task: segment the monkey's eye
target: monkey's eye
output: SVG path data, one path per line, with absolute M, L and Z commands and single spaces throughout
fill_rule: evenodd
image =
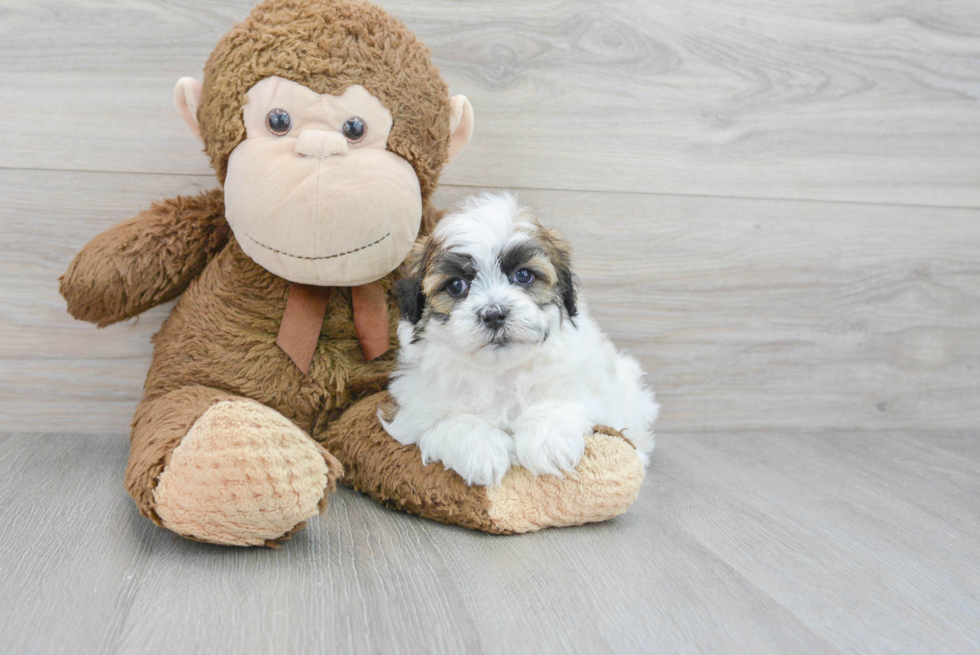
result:
M 535 276 L 533 272 L 526 268 L 521 268 L 513 274 L 513 281 L 520 286 L 530 286 L 535 280 Z
M 291 118 L 288 112 L 281 108 L 277 108 L 270 111 L 266 118 L 266 124 L 271 133 L 277 136 L 284 136 L 291 130 Z
M 358 117 L 351 117 L 343 124 L 343 134 L 350 142 L 359 142 L 365 135 L 367 127 L 363 120 Z
M 453 297 L 458 297 L 463 295 L 468 290 L 469 286 L 465 280 L 461 278 L 454 278 L 447 283 L 445 288 L 448 294 Z

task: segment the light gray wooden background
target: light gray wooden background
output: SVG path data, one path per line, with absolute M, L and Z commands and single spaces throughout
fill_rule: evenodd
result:
M 181 541 L 141 520 L 122 488 L 127 429 L 149 361 L 150 339 L 170 307 L 102 331 L 68 318 L 55 282 L 75 252 L 94 235 L 157 199 L 214 187 L 208 163 L 174 112 L 170 92 L 177 77 L 199 73 L 214 42 L 250 8 L 249 0 L 0 0 L 0 490 L 0 641 L 8 652 L 517 652 L 523 650 L 601 652 L 980 652 L 980 4 L 972 0 L 685 0 L 385 1 L 429 45 L 452 90 L 472 98 L 478 122 L 472 146 L 444 175 L 439 204 L 490 186 L 517 189 L 544 221 L 562 229 L 576 249 L 578 271 L 594 312 L 616 341 L 640 357 L 663 402 L 657 455 L 640 499 L 627 515 L 607 524 L 511 538 L 494 538 L 395 514 L 345 489 L 335 495 L 330 513 L 281 551 L 220 549 Z

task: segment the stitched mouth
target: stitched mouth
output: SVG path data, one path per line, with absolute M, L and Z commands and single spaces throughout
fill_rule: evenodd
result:
M 272 252 L 292 258 L 306 260 L 324 260 L 337 258 L 341 257 L 365 250 L 380 243 L 391 236 L 390 232 L 371 243 L 344 252 L 321 256 L 305 256 L 295 255 L 266 245 L 258 241 L 250 235 L 245 232 L 245 236 L 251 241 L 257 245 Z

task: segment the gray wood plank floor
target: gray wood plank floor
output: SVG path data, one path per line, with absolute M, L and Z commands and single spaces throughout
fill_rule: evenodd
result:
M 333 496 L 329 512 L 279 551 L 220 548 L 182 540 L 142 519 L 119 484 L 125 463 L 124 437 L 19 434 L 0 436 L 0 639 L 9 653 L 272 653 L 753 652 L 842 652 L 967 653 L 980 650 L 980 502 L 980 441 L 974 433 L 699 433 L 663 435 L 640 499 L 628 513 L 609 523 L 514 537 L 494 537 L 391 512 L 344 488 Z
M 839 652 L 980 653 L 980 5 L 974 0 L 817 0 L 804 5 L 766 0 L 384 0 L 428 44 L 453 93 L 468 94 L 477 112 L 474 142 L 446 171 L 435 203 L 446 206 L 482 188 L 509 187 L 572 241 L 583 288 L 599 322 L 648 369 L 663 404 L 657 451 L 640 499 L 626 515 L 606 524 L 514 537 L 491 537 L 391 512 L 344 488 L 334 495 L 329 512 L 279 551 L 223 549 L 181 540 L 142 519 L 122 488 L 129 424 L 149 362 L 150 341 L 170 306 L 104 331 L 69 319 L 55 280 L 86 240 L 156 200 L 215 187 L 206 159 L 174 113 L 171 90 L 180 75 L 198 75 L 215 41 L 254 4 L 249 0 L 0 0 L 0 474 L 0 653 L 192 653 Z

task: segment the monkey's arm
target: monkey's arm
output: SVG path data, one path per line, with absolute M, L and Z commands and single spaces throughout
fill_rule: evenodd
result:
M 223 193 L 220 188 L 191 197 L 179 197 L 156 203 L 132 219 L 119 224 L 100 234 L 81 250 L 60 280 L 60 292 L 67 302 L 69 313 L 77 319 L 93 322 L 102 327 L 139 314 L 179 295 L 228 241 L 230 230 L 224 217 Z

